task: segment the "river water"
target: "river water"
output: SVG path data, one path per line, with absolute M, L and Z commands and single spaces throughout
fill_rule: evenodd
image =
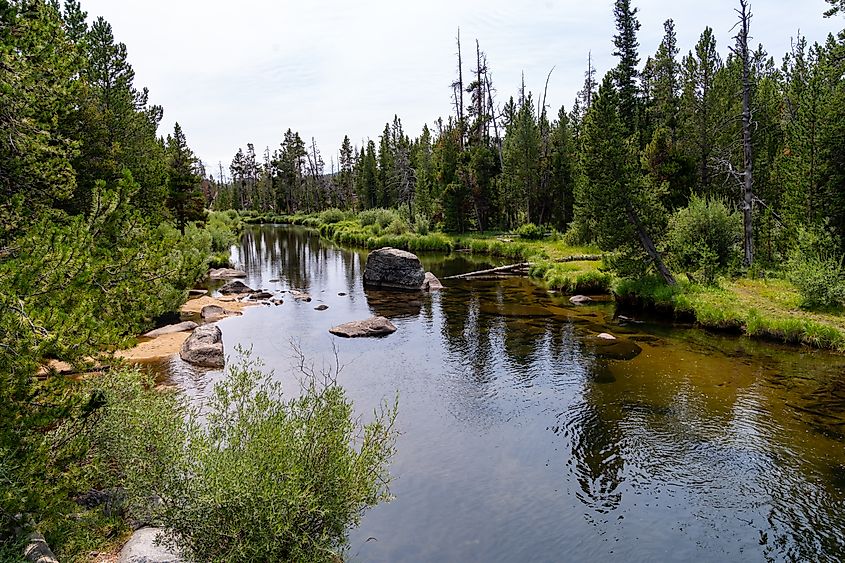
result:
M 255 288 L 308 290 L 314 301 L 298 302 L 283 293 L 284 305 L 254 307 L 219 323 L 228 355 L 239 345 L 246 347 L 292 389 L 297 388 L 292 340 L 319 366 L 333 363 L 332 342 L 344 367 L 339 379 L 364 419 L 384 399 L 399 398 L 397 455 L 392 465 L 394 500 L 369 511 L 350 536 L 349 560 L 379 562 L 560 561 L 845 561 L 845 358 L 821 352 L 778 346 L 666 324 L 620 322 L 610 302 L 577 308 L 532 280 L 446 281 L 446 291 L 430 294 L 381 293 L 361 287 L 366 252 L 339 248 L 300 228 L 257 225 L 247 230 L 232 259 L 249 273 L 245 282 Z M 328 334 L 329 327 L 374 314 L 390 317 L 398 332 L 378 339 L 341 339 Z M 425 267 L 439 277 L 499 264 L 461 254 L 420 256 Z M 170 365 L 171 379 L 192 395 L 205 395 L 222 374 L 190 370 L 177 359 Z M 608 354 L 593 336 L 606 331 L 642 348 L 638 356 Z

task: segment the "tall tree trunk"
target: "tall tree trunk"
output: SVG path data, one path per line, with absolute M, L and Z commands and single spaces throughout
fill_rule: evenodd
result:
M 742 61 L 743 71 L 743 88 L 742 92 L 743 109 L 742 113 L 744 169 L 743 176 L 743 200 L 742 204 L 744 231 L 744 267 L 751 267 L 754 258 L 752 209 L 753 205 L 753 178 L 752 171 L 753 167 L 751 133 L 751 91 L 750 66 L 748 43 L 751 14 L 748 8 L 748 0 L 740 0 L 741 9 L 737 11 L 740 17 L 740 30 L 737 36 L 737 47 Z
M 656 248 L 653 242 L 640 221 L 629 199 L 625 201 L 626 213 L 629 221 L 634 228 L 642 246 L 645 250 L 658 270 L 665 282 L 669 285 L 676 285 L 675 279 L 664 263 L 662 257 Z

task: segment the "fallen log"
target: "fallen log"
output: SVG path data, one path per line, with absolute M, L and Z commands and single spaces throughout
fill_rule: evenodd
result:
M 442 279 L 462 279 L 480 276 L 493 274 L 516 273 L 520 270 L 526 270 L 533 264 L 530 262 L 523 262 L 499 267 L 471 272 L 446 277 Z

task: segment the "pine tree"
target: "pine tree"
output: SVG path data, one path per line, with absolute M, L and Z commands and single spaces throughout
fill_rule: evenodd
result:
M 626 129 L 619 110 L 620 99 L 614 87 L 613 80 L 606 75 L 593 106 L 587 115 L 583 126 L 579 186 L 579 210 L 592 223 L 598 243 L 605 250 L 618 251 L 629 260 L 617 262 L 622 266 L 622 275 L 643 274 L 632 270 L 631 264 L 641 264 L 640 256 L 645 255 L 668 284 L 675 284 L 674 279 L 666 267 L 648 231 L 666 217 L 659 204 L 659 194 L 644 183 L 636 161 L 637 149 L 630 138 L 626 142 Z
M 631 0 L 615 0 L 614 13 L 617 33 L 613 39 L 615 50 L 612 55 L 619 57 L 619 62 L 614 71 L 614 79 L 619 95 L 619 110 L 628 137 L 632 135 L 637 131 L 638 96 L 637 79 L 639 62 L 637 33 L 640 28 L 640 24 L 636 16 L 638 9 L 631 7 Z
M 201 179 L 195 170 L 196 158 L 188 146 L 185 136 L 178 122 L 174 125 L 174 133 L 167 137 L 166 146 L 168 162 L 168 206 L 175 218 L 179 229 L 183 234 L 188 221 L 202 220 L 204 216 L 204 198 L 200 188 Z
M 718 100 L 714 90 L 714 84 L 717 73 L 724 67 L 716 47 L 716 41 L 711 28 L 706 27 L 694 49 L 683 59 L 682 66 L 683 89 L 680 105 L 681 137 L 687 153 L 696 164 L 698 192 L 710 196 L 713 182 L 712 159 L 716 150 L 716 141 L 719 124 L 723 117 L 717 111 Z

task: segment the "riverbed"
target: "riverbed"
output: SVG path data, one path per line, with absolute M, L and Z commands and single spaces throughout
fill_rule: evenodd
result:
M 283 304 L 252 307 L 219 323 L 228 355 L 239 346 L 247 349 L 293 391 L 297 388 L 295 345 L 318 367 L 334 363 L 333 344 L 343 368 L 338 378 L 364 419 L 385 399 L 399 398 L 397 455 L 392 465 L 394 501 L 369 511 L 350 536 L 349 560 L 370 562 L 491 561 L 840 561 L 845 559 L 845 358 L 824 352 L 761 343 L 738 337 L 710 334 L 695 328 L 616 318 L 610 301 L 579 307 L 527 278 L 445 281 L 443 292 L 412 294 L 365 290 L 361 283 L 367 252 L 340 248 L 303 229 L 283 226 L 251 226 L 233 253 L 233 262 L 247 272 L 246 284 L 273 292 L 294 289 L 310 293 L 312 302 L 298 301 L 282 292 Z M 378 339 L 342 339 L 328 334 L 329 327 L 374 314 L 390 317 L 398 332 Z M 192 369 L 175 357 L 167 367 L 169 380 L 194 398 L 206 395 L 222 373 Z M 500 264 L 490 259 L 460 254 L 420 256 L 426 269 L 441 277 Z M 595 334 L 608 332 L 642 350 L 632 359 L 611 359 L 596 342 Z

